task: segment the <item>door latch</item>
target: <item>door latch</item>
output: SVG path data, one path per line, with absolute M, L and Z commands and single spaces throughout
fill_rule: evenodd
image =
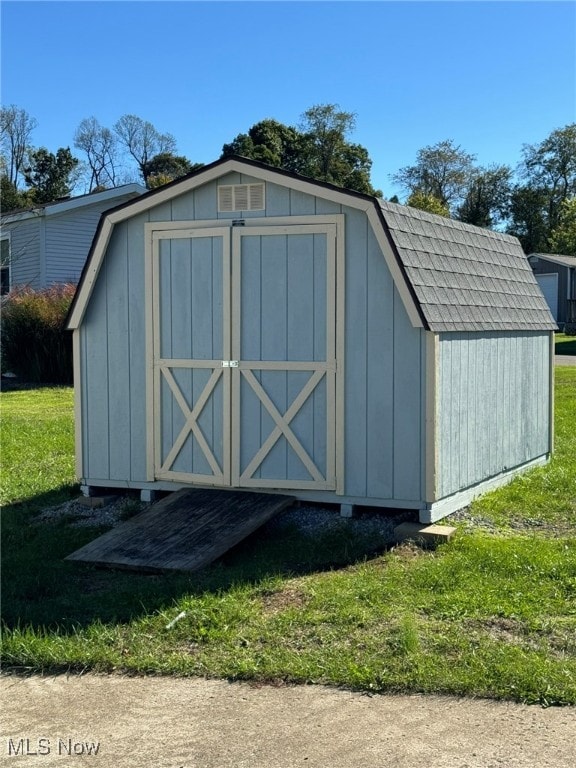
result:
M 237 360 L 223 360 L 222 363 L 222 367 L 225 368 L 238 368 L 239 364 Z

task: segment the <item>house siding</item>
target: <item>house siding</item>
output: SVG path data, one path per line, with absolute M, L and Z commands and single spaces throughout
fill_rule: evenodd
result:
M 112 206 L 125 202 L 138 195 L 136 184 L 131 186 L 129 190 L 112 190 L 95 194 L 106 199 L 92 199 L 92 195 L 49 204 L 32 211 L 7 213 L 3 218 L 1 230 L 3 236 L 9 233 L 11 241 L 11 286 L 26 286 L 37 290 L 59 283 L 78 282 L 90 249 L 101 215 Z M 63 206 L 68 209 L 61 212 Z
M 80 276 L 90 249 L 91 243 L 101 215 L 111 205 L 108 201 L 81 209 L 74 210 L 55 216 L 47 217 L 46 222 L 45 247 L 45 253 L 49 255 L 46 261 L 46 269 L 45 284 L 50 285 L 54 283 L 77 282 Z
M 10 233 L 10 287 L 25 286 L 37 289 L 41 287 L 42 283 L 41 256 L 41 247 L 44 223 L 41 217 L 30 219 L 2 225 L 2 234 Z
M 436 499 L 442 498 L 548 454 L 550 449 L 549 417 L 550 399 L 550 333 L 515 332 L 504 334 L 448 333 L 440 335 L 437 376 L 436 433 L 437 474 Z
M 288 187 L 266 183 L 266 211 L 241 213 L 243 218 L 286 216 L 345 213 L 345 273 L 346 285 L 344 377 L 344 497 L 391 504 L 396 500 L 418 505 L 422 494 L 422 396 L 424 331 L 412 327 L 365 213 Z M 149 221 L 227 220 L 240 218 L 239 213 L 217 213 L 217 185 L 259 181 L 250 175 L 231 173 L 115 226 L 80 330 L 83 429 L 82 433 L 83 483 L 105 484 L 106 480 L 139 484 L 147 483 L 146 446 L 146 380 L 146 352 L 145 303 L 152 298 L 145 295 L 144 224 Z

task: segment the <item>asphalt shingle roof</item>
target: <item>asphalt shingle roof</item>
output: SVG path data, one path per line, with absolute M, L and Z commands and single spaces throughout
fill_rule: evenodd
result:
M 406 206 L 380 201 L 382 212 L 399 257 L 430 329 L 435 332 L 476 331 L 555 330 L 556 326 L 527 259 L 518 240 L 514 237 L 435 215 Z
M 550 262 L 573 268 L 576 268 L 576 256 L 563 255 L 557 254 L 533 253 L 529 255 L 530 260 L 534 257 Z

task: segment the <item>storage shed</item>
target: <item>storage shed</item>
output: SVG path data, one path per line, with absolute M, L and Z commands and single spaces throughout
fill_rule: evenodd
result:
M 421 522 L 432 522 L 467 504 L 476 495 L 508 480 L 516 473 L 547 461 L 552 443 L 553 319 L 517 239 L 304 178 L 242 158 L 229 157 L 103 214 L 68 321 L 74 333 L 77 471 L 86 492 L 96 487 L 141 489 L 143 494 L 195 485 L 289 493 L 301 499 L 338 503 L 346 513 L 354 504 L 418 510 Z

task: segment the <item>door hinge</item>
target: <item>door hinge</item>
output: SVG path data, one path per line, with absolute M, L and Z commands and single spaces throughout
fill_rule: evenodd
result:
M 238 368 L 239 364 L 237 360 L 223 360 L 222 363 L 222 367 L 225 368 L 227 367 L 232 368 Z

